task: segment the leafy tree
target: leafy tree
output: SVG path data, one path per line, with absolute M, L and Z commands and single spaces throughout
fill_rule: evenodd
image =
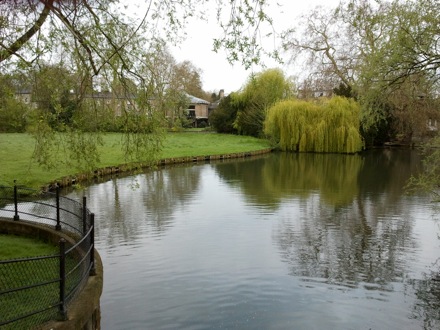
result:
M 354 93 L 351 86 L 345 84 L 341 82 L 338 87 L 334 87 L 333 89 L 333 93 L 338 96 L 342 96 L 348 98 L 354 97 Z
M 298 57 L 305 56 L 306 64 L 305 69 L 314 80 L 328 81 L 331 83 L 341 82 L 347 86 L 353 85 L 357 57 L 355 48 L 356 44 L 349 40 L 346 36 L 347 27 L 341 19 L 339 11 L 334 9 L 328 9 L 318 6 L 312 11 L 300 17 L 295 27 L 293 27 L 283 33 L 283 48 L 291 53 L 291 60 L 294 61 Z
M 58 129 L 64 130 L 63 126 L 71 124 L 72 117 L 77 106 L 76 101 L 74 79 L 70 73 L 64 68 L 60 66 L 50 65 L 44 65 L 35 72 L 32 87 L 32 102 L 36 104 L 38 108 L 42 113 L 43 117 L 47 118 L 51 127 Z
M 202 71 L 189 61 L 183 61 L 183 62 L 176 64 L 174 71 L 174 78 L 177 89 L 182 90 L 189 94 L 202 99 L 207 99 L 210 95 L 204 91 L 202 87 L 202 83 L 201 79 Z
M 218 133 L 223 133 L 236 134 L 239 132 L 235 129 L 234 124 L 239 108 L 239 104 L 235 93 L 231 93 L 220 101 L 219 106 L 209 115 L 209 120 L 211 124 Z
M 293 95 L 293 83 L 287 78 L 281 70 L 277 69 L 269 69 L 258 74 L 251 75 L 247 83 L 239 94 L 236 95 L 236 102 L 240 105 L 234 125 L 235 129 L 242 134 L 260 137 L 263 133 L 263 125 L 266 115 L 267 109 L 278 101 L 283 99 L 287 99 Z
M 388 17 L 396 19 L 394 25 L 393 33 L 388 36 L 388 46 L 383 53 L 382 64 L 377 66 L 377 69 L 384 69 L 383 74 L 386 80 L 392 84 L 397 82 L 406 80 L 407 77 L 424 75 L 437 81 L 440 80 L 439 74 L 440 64 L 440 45 L 438 42 L 440 18 L 438 14 L 440 10 L 440 3 L 435 0 L 427 0 L 415 1 L 404 0 L 400 1 L 394 1 L 390 7 Z

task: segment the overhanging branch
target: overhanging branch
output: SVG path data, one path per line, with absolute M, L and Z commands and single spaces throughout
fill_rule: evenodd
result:
M 54 0 L 48 0 L 46 1 L 41 1 L 44 3 L 44 7 L 38 18 L 32 27 L 28 30 L 19 38 L 8 47 L 6 47 L 0 51 L 0 63 L 4 61 L 10 57 L 15 54 L 20 50 L 22 46 L 32 38 L 36 32 L 38 32 L 46 20 L 51 10 Z

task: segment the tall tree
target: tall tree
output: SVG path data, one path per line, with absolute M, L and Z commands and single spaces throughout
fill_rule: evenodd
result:
M 175 83 L 177 88 L 184 91 L 189 94 L 199 98 L 206 99 L 208 95 L 202 88 L 202 80 L 201 82 L 202 71 L 189 61 L 184 61 L 175 65 L 174 76 Z
M 278 103 L 269 109 L 265 124 L 265 132 L 281 150 L 286 150 L 304 152 L 354 153 L 362 150 L 363 146 L 363 141 L 359 133 L 359 106 L 354 100 L 341 97 L 335 97 L 328 100 L 317 102 L 310 102 L 294 100 L 289 100 Z
M 239 132 L 246 135 L 261 136 L 263 132 L 263 125 L 268 108 L 280 100 L 288 98 L 293 95 L 293 84 L 284 74 L 280 69 L 269 69 L 251 76 L 241 92 L 236 97 L 238 105 L 240 104 L 234 126 Z
M 210 114 L 209 119 L 211 124 L 218 133 L 223 133 L 236 134 L 237 130 L 234 126 L 234 122 L 236 119 L 237 113 L 240 109 L 240 99 L 237 93 L 232 93 L 220 100 L 218 107 Z

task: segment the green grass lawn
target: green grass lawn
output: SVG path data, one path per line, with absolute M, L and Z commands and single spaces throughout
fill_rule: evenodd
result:
M 45 255 L 51 255 L 59 253 L 59 248 L 55 246 L 42 241 L 37 239 L 31 238 L 12 235 L 6 235 L 0 234 L 0 260 L 15 259 L 21 258 L 38 256 Z
M 0 185 L 13 185 L 14 179 L 20 185 L 37 188 L 61 177 L 77 173 L 77 169 L 61 166 L 53 170 L 47 170 L 37 165 L 32 159 L 34 148 L 34 140 L 30 135 L 17 133 L 1 133 L 0 138 Z M 201 156 L 254 151 L 269 148 L 269 141 L 246 136 L 229 135 L 213 133 L 191 132 L 184 132 L 180 133 L 167 133 L 160 159 L 165 158 L 191 156 Z M 99 167 L 119 165 L 126 163 L 121 146 L 121 134 L 112 133 L 104 135 L 104 144 L 101 148 L 101 160 Z M 60 154 L 60 160 L 66 155 Z

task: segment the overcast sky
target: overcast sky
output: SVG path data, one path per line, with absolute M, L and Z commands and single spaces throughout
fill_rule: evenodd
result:
M 214 36 L 218 36 L 220 31 L 215 22 L 215 18 L 209 22 L 201 21 L 193 21 L 187 27 L 188 37 L 179 47 L 171 47 L 171 51 L 178 62 L 188 60 L 203 71 L 202 78 L 203 88 L 208 91 L 224 89 L 226 94 L 241 88 L 252 71 L 250 70 L 245 70 L 243 66 L 238 63 L 231 66 L 226 59 L 225 53 L 221 51 L 218 53 L 212 52 L 212 41 Z M 274 20 L 275 29 L 279 32 L 293 25 L 296 17 L 312 9 L 318 5 L 334 8 L 339 4 L 340 0 L 309 0 L 305 1 L 291 0 L 269 0 L 270 6 L 269 11 Z M 282 67 L 274 62 L 265 60 L 267 67 L 281 67 L 288 76 L 294 74 L 294 69 L 287 66 Z M 252 69 L 257 72 L 262 70 L 259 66 Z

